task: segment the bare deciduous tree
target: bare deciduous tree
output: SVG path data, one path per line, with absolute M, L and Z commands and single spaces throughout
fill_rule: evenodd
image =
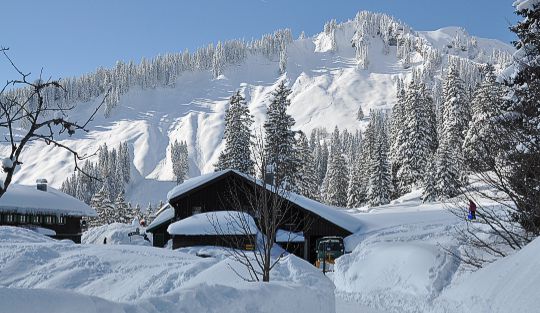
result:
M 256 172 L 261 173 L 259 179 L 244 174 L 246 179 L 233 180 L 227 187 L 228 192 L 220 200 L 226 206 L 242 213 L 232 212 L 226 222 L 227 226 L 210 217 L 215 232 L 224 239 L 228 247 L 227 251 L 232 258 L 241 264 L 247 269 L 248 277 L 233 269 L 237 275 L 248 281 L 258 281 L 269 282 L 272 269 L 278 264 L 285 254 L 284 251 L 273 254 L 276 237 L 278 230 L 286 230 L 288 235 L 284 243 L 287 250 L 294 239 L 293 231 L 303 231 L 309 227 L 310 222 L 307 216 L 293 209 L 293 205 L 288 199 L 292 195 L 285 181 L 277 181 L 273 173 L 280 170 L 267 167 L 263 136 L 257 136 L 252 146 L 255 159 Z M 253 250 L 240 249 L 245 245 L 241 238 L 254 234 L 249 221 L 253 217 L 255 225 L 261 233 L 255 239 Z M 231 226 L 241 230 L 242 236 L 227 236 L 226 228 Z
M 57 139 L 63 134 L 73 135 L 77 131 L 88 132 L 87 126 L 93 119 L 103 104 L 109 92 L 105 95 L 103 100 L 84 123 L 70 121 L 67 113 L 75 108 L 74 106 L 62 105 L 60 101 L 48 98 L 52 94 L 60 94 L 66 91 L 58 80 L 42 80 L 42 72 L 34 83 L 29 81 L 30 73 L 24 73 L 17 67 L 8 54 L 8 48 L 0 47 L 0 51 L 20 77 L 16 79 L 7 81 L 0 91 L 0 127 L 3 131 L 3 142 L 9 145 L 9 156 L 2 158 L 2 167 L 5 174 L 3 182 L 0 186 L 0 197 L 6 192 L 12 181 L 15 170 L 23 164 L 25 147 L 31 143 L 40 141 L 69 152 L 73 157 L 76 170 L 88 175 L 79 166 L 78 162 L 94 155 L 83 155 Z

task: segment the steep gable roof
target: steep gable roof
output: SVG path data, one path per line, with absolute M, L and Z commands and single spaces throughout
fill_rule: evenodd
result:
M 360 222 L 357 218 L 350 215 L 340 208 L 329 206 L 297 194 L 291 192 L 286 195 L 286 199 L 304 209 L 352 233 L 357 232 L 360 227 Z M 251 182 L 256 182 L 259 186 L 263 186 L 271 191 L 271 187 L 261 181 L 243 173 L 233 170 L 228 169 L 199 176 L 188 180 L 172 189 L 167 195 L 168 201 L 174 200 L 186 195 L 195 190 L 203 187 L 208 184 L 212 183 L 229 175 L 235 175 L 243 178 Z

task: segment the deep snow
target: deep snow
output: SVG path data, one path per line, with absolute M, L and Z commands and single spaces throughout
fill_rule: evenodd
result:
M 246 312 L 299 312 L 304 309 L 313 312 L 334 312 L 335 306 L 332 282 L 306 262 L 293 256 L 286 256 L 276 267 L 272 274 L 272 282 L 268 284 L 246 282 L 234 273 L 231 267 L 241 274 L 244 270 L 238 263 L 222 254 L 218 257 L 203 258 L 184 252 L 144 246 L 116 244 L 74 244 L 68 241 L 56 241 L 25 229 L 1 226 L 0 231 L 0 297 L 1 301 L 0 312 L 36 312 L 36 307 L 51 312 L 66 312 L 80 305 L 88 304 L 84 312 Z M 33 297 L 32 301 L 23 303 L 26 297 Z M 110 228 L 121 228 L 118 224 Z
M 459 251 L 453 235 L 453 227 L 460 227 L 463 221 L 448 212 L 446 203 L 422 204 L 417 190 L 387 206 L 350 210 L 348 215 L 362 224 L 361 230 L 346 239 L 347 250 L 353 251 L 337 259 L 333 272 L 325 277 L 310 264 L 293 256 L 286 257 L 273 272 L 271 285 L 245 282 L 231 270 L 231 266 L 243 274 L 243 268 L 230 258 L 224 249 L 216 247 L 196 247 L 173 250 L 126 244 L 125 237 L 118 237 L 136 226 L 117 224 L 92 229 L 83 236 L 83 241 L 97 243 L 76 245 L 68 241 L 57 241 L 28 230 L 11 227 L 0 227 L 0 300 L 22 313 L 31 312 L 34 306 L 60 311 L 60 305 L 64 300 L 68 309 L 79 303 L 94 303 L 84 308 L 90 312 L 105 310 L 124 312 L 327 312 L 421 312 L 444 313 L 538 312 L 536 304 L 540 287 L 540 241 L 537 239 L 520 251 L 472 273 L 443 251 L 442 247 Z M 100 238 L 105 234 L 111 237 L 111 244 L 103 245 Z M 32 297 L 32 301 L 18 305 L 26 297 Z M 55 301 L 45 300 L 47 296 L 54 297 Z

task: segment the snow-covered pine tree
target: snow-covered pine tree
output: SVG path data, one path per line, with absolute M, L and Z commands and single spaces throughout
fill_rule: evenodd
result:
M 188 171 L 188 157 L 187 144 L 184 142 L 179 143 L 176 139 L 171 148 L 171 160 L 173 168 L 173 173 L 176 178 L 177 185 L 183 183 Z
M 244 98 L 238 90 L 230 99 L 228 108 L 225 114 L 225 126 L 223 138 L 225 142 L 225 148 L 220 154 L 218 162 L 215 166 L 216 171 L 227 169 L 234 169 L 250 175 L 254 175 L 254 162 L 251 157 L 251 151 L 250 153 L 252 135 L 251 134 L 251 126 L 253 123 L 253 118 L 250 113 Z
M 367 175 L 368 179 L 367 190 L 367 201 L 370 206 L 374 206 L 383 205 L 389 203 L 393 192 L 391 172 L 391 167 L 388 155 L 389 151 L 388 134 L 386 118 L 382 112 L 372 111 L 370 115 L 371 132 L 366 133 L 366 140 L 369 144 L 368 152 L 370 157 L 367 164 Z
M 115 221 L 115 215 L 114 208 L 110 199 L 110 195 L 108 190 L 102 187 L 96 194 L 92 197 L 90 205 L 95 208 L 98 215 L 98 217 L 90 221 L 90 226 L 99 226 L 112 223 Z
M 365 186 L 363 186 L 363 157 L 362 159 L 363 152 L 362 143 L 358 147 L 357 157 L 352 161 L 349 172 L 349 179 L 347 193 L 347 208 L 357 208 L 361 206 L 365 201 Z
M 298 158 L 300 165 L 296 176 L 295 177 L 296 181 L 295 182 L 296 191 L 300 194 L 311 199 L 317 200 L 319 196 L 317 180 L 318 180 L 317 176 L 315 163 L 312 152 L 311 152 L 306 135 L 301 131 L 299 131 L 296 147 L 296 150 L 298 154 Z
M 396 158 L 399 159 L 400 166 L 397 172 L 400 194 L 410 192 L 413 188 L 422 186 L 429 157 L 433 153 L 432 149 L 435 135 L 433 122 L 435 119 L 433 106 L 433 102 L 424 83 L 412 81 L 407 89 L 404 100 L 404 105 L 402 115 L 402 123 L 398 128 L 398 133 L 401 143 L 397 148 L 396 154 Z
M 364 113 L 361 105 L 360 105 L 357 112 L 357 120 L 359 121 L 363 120 L 365 116 L 364 117 Z
M 212 62 L 212 69 L 213 77 L 216 78 L 223 74 L 223 70 L 225 61 L 225 53 L 223 45 L 221 41 L 218 41 L 218 42 L 214 50 Z
M 265 155 L 267 159 L 265 163 L 272 166 L 274 170 L 274 180 L 279 185 L 284 184 L 293 189 L 294 177 L 298 167 L 298 161 L 296 157 L 295 144 L 295 134 L 291 127 L 295 124 L 294 120 L 286 111 L 291 102 L 288 98 L 291 92 L 282 80 L 273 94 L 273 98 L 267 109 L 267 118 L 263 125 L 265 132 Z
M 471 104 L 472 119 L 471 119 L 463 145 L 464 159 L 467 167 L 474 171 L 484 171 L 489 169 L 489 164 L 493 163 L 495 157 L 492 146 L 501 139 L 497 137 L 496 123 L 494 117 L 498 115 L 503 107 L 505 94 L 506 91 L 503 85 L 499 84 L 496 80 L 493 65 L 487 65 L 485 71 L 485 78 L 479 86 L 474 94 Z
M 128 206 L 125 200 L 124 191 L 120 191 L 114 202 L 115 216 L 115 221 L 121 223 L 129 223 L 133 217 L 128 209 Z
M 288 58 L 287 54 L 287 50 L 286 47 L 280 51 L 279 58 L 279 72 L 280 74 L 284 74 L 286 71 Z
M 495 186 L 500 190 L 510 190 L 512 199 L 518 211 L 515 215 L 515 218 L 527 232 L 536 236 L 540 236 L 540 104 L 540 1 L 536 0 L 524 1 L 520 0 L 515 2 L 517 12 L 523 19 L 510 29 L 519 37 L 514 44 L 518 50 L 514 56 L 513 74 L 506 82 L 511 91 L 508 96 L 510 100 L 506 102 L 498 119 L 502 128 L 499 132 L 504 140 L 500 150 L 504 156 L 503 165 L 507 173 L 504 178 L 506 184 Z
M 398 78 L 396 86 L 396 92 L 397 100 L 393 107 L 392 107 L 389 131 L 390 149 L 389 155 L 392 169 L 392 183 L 394 187 L 395 196 L 399 196 L 399 182 L 397 174 L 402 164 L 402 160 L 399 156 L 398 152 L 406 137 L 404 124 L 405 122 L 405 89 L 404 82 Z
M 316 166 L 317 178 L 317 182 L 320 188 L 322 185 L 326 174 L 328 163 L 329 152 L 328 147 L 325 140 L 321 146 L 319 140 L 318 140 L 314 150 L 314 157 Z
M 348 175 L 346 162 L 341 147 L 341 143 L 339 130 L 336 126 L 332 136 L 332 140 L 330 154 L 326 176 L 325 197 L 325 202 L 333 206 L 344 207 L 347 205 L 347 197 Z
M 436 200 L 437 196 L 436 181 L 435 177 L 436 173 L 435 168 L 435 156 L 431 155 L 428 161 L 423 184 L 424 190 L 422 197 L 423 202 L 431 202 Z
M 453 197 L 460 193 L 460 187 L 464 184 L 466 175 L 464 167 L 462 147 L 465 133 L 468 123 L 469 110 L 464 89 L 455 64 L 452 64 L 449 69 L 443 87 L 443 122 L 439 139 L 439 146 L 436 155 L 436 173 L 438 198 L 443 199 Z

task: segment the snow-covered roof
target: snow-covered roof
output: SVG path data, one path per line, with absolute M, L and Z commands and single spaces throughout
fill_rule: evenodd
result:
M 150 215 L 153 217 L 157 217 L 159 215 L 164 211 L 170 207 L 170 203 L 165 203 L 160 209 Z
M 193 189 L 204 184 L 213 180 L 233 170 L 222 170 L 224 171 L 219 171 L 206 174 L 191 178 L 185 181 L 181 184 L 176 186 L 168 192 L 167 197 L 168 201 Z
M 168 222 L 174 218 L 175 214 L 174 208 L 171 206 L 167 206 L 164 210 L 160 210 L 160 212 L 154 220 L 148 225 L 147 230 L 147 231 L 151 231 L 164 223 Z
M 305 240 L 303 233 L 304 232 L 293 232 L 285 230 L 279 229 L 278 229 L 276 233 L 276 237 L 275 241 L 278 243 L 282 242 L 304 242 Z
M 329 206 L 303 196 L 291 192 L 286 195 L 288 200 L 305 209 L 340 227 L 353 233 L 357 232 L 360 227 L 360 221 L 356 218 L 351 216 L 338 207 Z M 237 171 L 228 169 L 207 174 L 192 178 L 177 186 L 168 193 L 167 197 L 169 201 L 191 190 L 231 172 L 233 172 L 253 182 L 253 177 Z M 255 178 L 255 182 L 261 186 L 265 186 L 267 189 L 271 190 L 270 186 Z
M 178 221 L 168 226 L 167 230 L 169 234 L 174 235 L 236 235 L 257 234 L 258 230 L 254 220 L 249 214 L 237 211 L 217 211 L 205 213 L 197 214 L 187 218 Z
M 0 212 L 12 212 L 21 214 L 34 213 L 75 216 L 97 216 L 96 211 L 85 203 L 75 198 L 48 186 L 47 191 L 37 190 L 36 186 L 30 186 L 15 184 L 11 184 L 8 188 L 6 193 L 0 198 Z

